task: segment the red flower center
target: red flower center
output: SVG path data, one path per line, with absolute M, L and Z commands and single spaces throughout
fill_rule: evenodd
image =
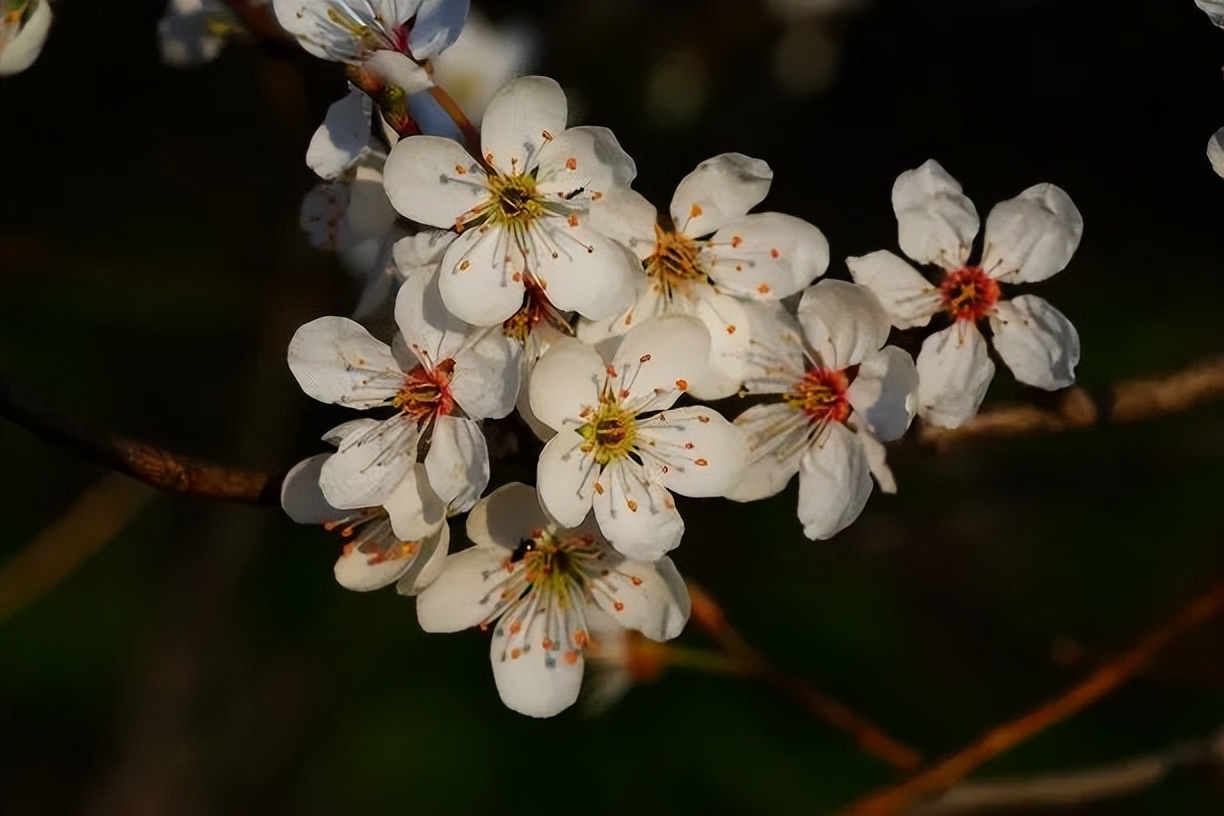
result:
M 814 367 L 808 369 L 803 379 L 790 388 L 784 398 L 787 403 L 807 414 L 813 424 L 828 424 L 834 422 L 846 422 L 853 410 L 846 393 L 856 371 L 852 369 L 840 370 Z
M 455 366 L 453 358 L 447 358 L 432 369 L 428 369 L 423 365 L 418 365 L 406 374 L 403 384 L 391 403 L 404 414 L 420 424 L 442 416 L 450 415 L 455 409 L 455 401 L 451 393 L 450 386 Z
M 940 285 L 941 303 L 943 309 L 955 320 L 975 321 L 984 317 L 992 312 L 999 298 L 1000 290 L 998 283 L 979 266 L 969 266 L 947 274 Z

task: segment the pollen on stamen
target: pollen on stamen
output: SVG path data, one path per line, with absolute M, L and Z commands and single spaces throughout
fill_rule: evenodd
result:
M 511 659 L 518 659 L 522 654 L 521 648 L 515 647 L 510 653 Z
M 731 248 L 737 248 L 742 245 L 743 241 L 742 236 L 736 235 L 732 237 L 731 242 Z
M 458 271 L 466 271 L 470 266 L 470 261 L 465 259 L 458 264 Z
M 616 600 L 614 603 L 614 607 L 615 611 L 619 612 L 624 610 L 624 605 L 622 601 Z
M 594 489 L 597 494 L 602 495 L 604 492 L 604 487 L 598 481 L 594 485 Z
M 703 214 L 703 209 L 697 204 L 693 204 L 690 208 L 690 218 L 694 218 L 699 217 Z
M 578 652 L 574 650 L 570 650 L 564 653 L 563 658 L 566 663 L 571 665 L 576 664 L 579 656 Z
M 572 227 L 579 227 L 579 219 L 577 215 L 571 214 L 567 219 L 567 223 Z
M 763 295 L 767 294 L 771 291 L 771 287 L 764 283 L 762 283 L 757 286 L 756 290 L 759 294 Z
M 695 460 L 694 464 L 698 466 L 703 467 L 708 466 L 708 460 L 703 458 L 699 458 Z
M 455 165 L 454 169 L 456 174 L 461 176 L 466 174 L 468 172 L 467 169 L 460 165 Z
M 638 509 L 638 503 L 632 499 L 626 500 L 626 505 L 631 512 L 636 512 Z
M 542 138 L 546 141 L 552 141 L 554 137 L 548 130 L 542 130 Z
M 734 325 L 727 325 L 726 330 L 727 334 L 732 335 L 737 331 L 737 327 Z
M 697 417 L 699 422 L 704 423 L 710 423 L 710 417 L 706 415 L 700 415 Z
M 639 586 L 643 584 L 643 579 L 638 576 L 630 576 L 631 583 L 635 586 Z
M 777 248 L 770 248 L 770 256 L 775 259 L 779 258 L 781 253 Z
M 689 385 L 685 379 L 677 379 L 675 382 L 675 386 L 680 390 L 684 391 L 688 389 Z
M 511 634 L 517 634 L 521 629 L 521 622 L 517 621 L 512 621 L 508 628 Z
M 568 157 L 565 163 L 565 166 L 567 170 L 573 171 L 577 169 L 577 163 L 575 157 Z

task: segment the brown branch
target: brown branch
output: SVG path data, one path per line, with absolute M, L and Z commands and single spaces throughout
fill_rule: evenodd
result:
M 801 677 L 789 673 L 774 665 L 742 637 L 727 621 L 719 605 L 709 594 L 690 580 L 688 586 L 692 604 L 691 619 L 721 646 L 741 667 L 746 674 L 763 680 L 816 718 L 850 734 L 857 744 L 866 751 L 902 770 L 913 770 L 921 764 L 921 757 L 918 752 L 894 739 L 873 723 L 838 701 L 817 690 Z
M 1179 743 L 1163 750 L 1111 764 L 1032 777 L 989 779 L 959 783 L 932 800 L 906 812 L 908 816 L 976 816 L 997 811 L 1013 813 L 1038 809 L 1062 809 L 1134 795 L 1163 781 L 1180 769 L 1195 767 L 1224 767 L 1224 732 L 1213 737 Z
M 1200 362 L 1180 372 L 1166 376 L 1127 381 L 1099 393 L 1082 386 L 1074 386 L 1052 395 L 1052 403 L 1045 406 L 1026 404 L 1007 405 L 985 411 L 955 430 L 925 425 L 917 441 L 942 450 L 970 439 L 1056 432 L 1099 425 L 1139 421 L 1187 410 L 1203 402 L 1224 398 L 1224 356 Z
M 858 816 L 889 816 L 900 812 L 918 798 L 947 788 L 987 761 L 1098 700 L 1135 676 L 1174 638 L 1219 613 L 1224 607 L 1224 583 L 1220 583 L 1193 602 L 1169 622 L 1145 636 L 1132 648 L 1119 656 L 1062 695 L 1028 714 L 995 728 L 958 753 L 942 761 L 899 785 L 868 797 L 851 806 L 846 812 Z
M 247 503 L 278 504 L 282 473 L 243 470 L 210 464 L 137 441 L 107 429 L 61 414 L 3 377 L 0 381 L 0 415 L 29 430 L 45 441 L 66 446 L 85 457 L 159 489 L 207 498 Z

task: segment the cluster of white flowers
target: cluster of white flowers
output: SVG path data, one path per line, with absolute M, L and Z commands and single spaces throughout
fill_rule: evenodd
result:
M 374 75 L 403 89 L 409 103 L 389 105 L 385 90 L 361 79 L 332 109 L 307 148 L 307 164 L 324 180 L 303 206 L 303 226 L 315 244 L 336 250 L 371 281 L 351 317 L 324 316 L 299 328 L 288 347 L 289 367 L 308 396 L 365 413 L 324 436 L 336 451 L 303 461 L 284 481 L 283 505 L 293 519 L 338 530 L 347 543 L 334 571 L 343 586 L 364 591 L 390 585 L 417 598 L 418 621 L 427 632 L 491 626 L 493 677 L 507 706 L 535 717 L 556 714 L 577 700 L 587 648 L 619 626 L 660 641 L 678 636 L 689 616 L 689 594 L 667 554 L 681 543 L 686 528 L 673 495 L 750 501 L 778 494 L 799 473 L 798 516 L 809 539 L 827 539 L 856 520 L 875 483 L 895 492 L 883 445 L 904 435 L 916 413 L 930 423 L 956 427 L 976 414 L 994 370 L 979 322 L 989 327 L 997 354 L 1024 383 L 1052 390 L 1071 383 L 1080 348 L 1071 323 L 1039 297 L 1001 298 L 1001 285 L 1037 282 L 1063 269 L 1080 240 L 1082 220 L 1065 192 L 1043 183 L 991 211 L 979 260 L 971 263 L 979 218 L 957 183 L 934 161 L 901 175 L 892 192 L 900 247 L 911 259 L 943 270 L 934 283 L 886 250 L 846 260 L 855 281 L 817 279 L 829 269 L 829 245 L 819 228 L 788 214 L 750 211 L 766 198 L 774 175 L 765 161 L 731 153 L 707 159 L 681 180 L 664 213 L 632 189 L 637 166 L 606 127 L 567 127 L 567 99 L 559 83 L 544 76 L 511 76 L 523 60 L 485 59 L 485 83 L 501 86 L 469 120 L 439 120 L 412 99 L 435 100 L 432 59 L 458 37 L 467 3 L 412 0 L 273 0 L 278 19 L 311 53 L 348 64 L 350 78 Z M 483 424 L 517 413 L 541 440 L 535 487 L 513 482 L 485 495 L 492 472 Z M 926 339 L 917 361 L 888 341 L 892 330 L 926 326 L 935 317 L 948 325 Z M 448 518 L 464 514 L 470 547 L 451 554 Z M 748 400 L 733 422 L 706 402 Z M 477 145 L 470 142 L 469 121 L 483 121 Z

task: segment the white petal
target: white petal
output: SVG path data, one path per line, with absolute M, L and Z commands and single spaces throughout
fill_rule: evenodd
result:
M 658 467 L 660 481 L 669 489 L 682 495 L 697 497 L 722 496 L 741 476 L 748 460 L 748 440 L 745 432 L 706 406 L 690 406 L 665 411 L 639 424 L 636 447 L 644 463 Z
M 593 506 L 600 530 L 618 551 L 629 557 L 645 561 L 657 560 L 680 543 L 684 530 L 684 525 L 670 493 L 660 484 L 644 472 L 643 467 L 625 459 L 611 462 L 595 482 Z
M 621 313 L 633 300 L 635 293 L 635 279 L 641 272 L 640 262 L 627 248 L 605 237 L 587 226 L 584 218 L 574 215 L 569 219 L 550 217 L 539 223 L 538 228 L 543 235 L 543 240 L 529 243 L 526 261 L 545 290 L 549 300 L 560 310 L 576 311 L 588 318 L 598 319 Z
M 804 526 L 804 533 L 809 539 L 818 540 L 828 539 L 851 524 L 860 514 L 870 494 L 872 487 L 871 473 L 866 455 L 856 435 L 841 423 L 830 424 L 821 443 L 810 448 L 800 461 L 798 515 Z
M 422 135 L 402 139 L 392 148 L 384 167 L 384 182 L 389 200 L 401 215 L 426 225 L 446 229 L 453 228 L 464 215 L 489 199 L 485 173 L 476 161 L 456 142 L 439 137 Z
M 396 582 L 415 563 L 415 558 L 393 558 L 384 560 L 353 548 L 341 555 L 335 563 L 333 570 L 337 582 L 343 587 L 352 591 L 361 592 L 377 590 Z
M 917 394 L 919 415 L 930 424 L 952 428 L 960 426 L 975 415 L 985 395 L 994 373 L 994 364 L 988 357 L 985 339 L 972 323 L 957 323 L 925 339 L 916 362 L 919 381 Z
M 423 631 L 436 633 L 460 631 L 483 623 L 501 600 L 498 584 L 509 574 L 507 553 L 501 549 L 476 546 L 448 556 L 440 575 L 417 596 L 416 608 L 418 620 Z
M 749 461 L 740 478 L 725 494 L 727 498 L 742 502 L 754 501 L 774 495 L 782 491 L 799 469 L 799 462 L 808 447 L 805 443 L 807 420 L 805 415 L 784 403 L 768 403 L 752 406 L 737 417 L 733 423 L 744 431 L 750 442 Z
M 445 567 L 449 549 L 450 537 L 449 525 L 443 522 L 434 534 L 420 542 L 421 549 L 409 570 L 400 576 L 397 582 L 396 590 L 398 594 L 406 596 L 415 596 L 435 581 Z
M 382 420 L 369 417 L 364 417 L 347 421 L 325 432 L 321 437 L 322 441 L 338 448 L 349 435 L 371 432 L 382 424 Z
M 563 340 L 552 345 L 532 370 L 529 386 L 531 409 L 537 418 L 555 430 L 560 430 L 568 425 L 573 429 L 579 422 L 579 417 L 586 409 L 597 405 L 605 374 L 605 366 L 594 348 L 577 340 Z
M 438 418 L 434 427 L 429 451 L 424 460 L 430 483 L 439 496 L 456 513 L 466 512 L 473 506 L 487 487 L 490 475 L 489 453 L 485 439 L 477 423 L 470 419 L 445 416 Z
M 0 44 L 0 76 L 7 76 L 26 70 L 38 57 L 45 43 L 52 21 L 52 13 L 49 0 L 32 0 L 34 6 L 28 17 L 12 39 Z M 15 24 L 6 22 L 6 26 Z
M 797 316 L 809 345 L 817 352 L 824 367 L 840 370 L 859 364 L 866 356 L 879 350 L 886 340 L 890 330 L 889 320 L 878 300 L 868 289 L 845 281 L 825 280 L 805 290 L 798 307 Z
M 344 516 L 344 512 L 328 504 L 319 487 L 319 477 L 323 464 L 331 454 L 320 454 L 302 461 L 291 468 L 282 481 L 281 496 L 281 505 L 286 514 L 297 523 L 306 524 L 319 524 Z
M 481 547 L 500 547 L 509 553 L 516 549 L 520 541 L 549 526 L 549 520 L 540 507 L 536 489 L 523 483 L 512 482 L 498 488 L 476 504 L 467 517 L 466 530 L 469 540 Z
M 438 288 L 447 309 L 459 319 L 478 326 L 492 326 L 502 323 L 521 308 L 525 290 L 522 280 L 523 259 L 517 252 L 506 252 L 506 245 L 511 239 L 503 229 L 491 227 L 487 230 L 479 228 L 462 233 L 448 248 L 439 266 Z
M 802 329 L 783 304 L 775 302 L 756 302 L 744 304 L 749 319 L 750 345 L 744 373 L 744 387 L 748 392 L 758 394 L 783 393 L 804 377 L 806 362 Z
M 554 138 L 544 144 L 539 153 L 537 183 L 539 191 L 547 195 L 571 197 L 575 191 L 601 192 L 614 187 L 627 188 L 636 176 L 636 167 L 631 157 L 624 151 L 612 131 L 603 127 L 577 127 L 554 134 Z
M 351 434 L 344 439 L 337 451 L 324 463 L 320 477 L 320 486 L 328 502 L 339 508 L 354 509 L 380 505 L 412 470 L 416 460 L 418 433 L 416 424 L 401 414 L 380 423 L 368 432 Z
M 598 592 L 594 594 L 595 602 L 622 627 L 638 630 L 651 639 L 658 641 L 669 640 L 679 635 L 687 622 L 691 607 L 689 595 L 685 584 L 670 558 L 664 556 L 653 562 L 649 562 L 627 559 L 617 564 L 601 583 L 610 587 L 611 593 Z
M 558 660 L 555 653 L 544 648 L 543 643 L 547 636 L 546 615 L 540 614 L 533 617 L 528 626 L 516 634 L 512 634 L 502 625 L 495 626 L 490 652 L 494 678 L 501 699 L 508 708 L 528 716 L 539 717 L 553 716 L 573 704 L 578 698 L 585 663 L 580 653 L 573 662 L 563 659 Z
M 422 229 L 395 242 L 393 249 L 393 257 L 397 267 L 405 279 L 420 272 L 431 273 L 436 271 L 449 245 L 457 236 L 450 230 Z
M 888 346 L 880 351 L 867 354 L 863 359 L 857 376 L 846 392 L 856 416 L 866 421 L 871 431 L 882 441 L 890 441 L 900 438 L 908 428 L 916 411 L 918 375 L 915 363 L 908 353 L 894 346 Z
M 306 394 L 319 401 L 360 409 L 370 408 L 385 404 L 398 390 L 403 380 L 403 373 L 388 346 L 375 338 L 359 324 L 346 318 L 329 316 L 316 319 L 300 327 L 291 340 L 288 351 L 288 364 L 295 378 Z
M 1210 164 L 1215 173 L 1224 178 L 1224 128 L 1219 128 L 1209 140 L 1206 152 Z M 1224 3 L 1221 3 L 1221 14 L 1224 15 Z
M 750 346 L 751 330 L 749 317 L 742 301 L 730 296 L 719 293 L 710 287 L 698 286 L 696 296 L 692 301 L 682 298 L 674 303 L 692 303 L 692 314 L 702 321 L 709 333 L 711 342 L 708 364 L 703 375 L 689 381 L 689 393 L 698 400 L 708 401 L 733 396 L 742 385 Z
M 462 32 L 469 8 L 469 0 L 408 0 L 407 5 L 414 9 L 415 19 L 409 37 L 408 45 L 414 57 L 419 60 L 431 59 L 456 41 Z M 406 18 L 399 22 L 406 22 Z
M 895 494 L 897 490 L 896 480 L 887 462 L 887 449 L 880 441 L 869 432 L 864 430 L 859 430 L 857 436 L 863 448 L 872 475 L 875 479 L 881 491 L 887 494 Z
M 798 292 L 827 270 L 829 262 L 829 245 L 822 232 L 810 223 L 789 215 L 769 212 L 750 215 L 726 225 L 715 234 L 703 254 L 710 277 L 720 290 L 744 298 L 756 300 L 777 300 Z
M 962 192 L 961 186 L 935 160 L 929 160 L 920 167 L 903 173 L 897 178 L 892 191 L 892 205 L 898 221 L 898 243 L 905 254 L 922 264 L 937 264 L 950 271 L 965 266 L 980 221 L 972 203 Z
M 548 514 L 564 527 L 576 527 L 582 522 L 591 507 L 598 467 L 592 458 L 581 450 L 586 441 L 576 432 L 561 429 L 543 448 L 538 464 L 537 477 L 540 504 Z
M 362 67 L 389 85 L 398 87 L 407 95 L 417 94 L 431 87 L 433 83 L 426 69 L 402 53 L 384 49 L 376 51 L 363 62 Z
M 681 315 L 666 315 L 637 325 L 626 334 L 613 356 L 609 378 L 610 388 L 629 392 L 625 400 L 638 412 L 666 409 L 688 388 L 688 378 L 698 378 L 708 364 L 710 347 L 709 332 L 697 318 Z
M 556 80 L 541 76 L 519 77 L 508 83 L 494 96 L 485 112 L 482 127 L 482 147 L 484 160 L 501 174 L 518 175 L 530 169 L 531 161 L 548 139 L 556 136 L 565 130 L 567 107 L 565 95 Z
M 1080 359 L 1080 341 L 1075 328 L 1065 316 L 1042 298 L 1025 294 L 1010 301 L 999 302 L 989 321 L 994 334 L 994 346 L 1019 382 L 1048 390 L 1054 390 L 1068 386 L 1075 382 L 1074 370 Z
M 603 235 L 626 246 L 641 260 L 654 253 L 656 242 L 655 227 L 657 216 L 656 208 L 640 193 L 624 187 L 611 187 L 596 201 L 591 202 L 588 217 L 588 226 Z
M 371 137 L 371 117 L 373 103 L 367 95 L 357 90 L 351 90 L 347 95 L 330 106 L 323 122 L 313 135 L 306 152 L 306 164 L 320 177 L 327 180 L 335 179 L 356 163 L 369 148 Z
M 904 260 L 889 251 L 880 250 L 861 257 L 847 257 L 846 263 L 855 282 L 870 289 L 876 296 L 888 314 L 893 326 L 902 329 L 927 325 L 930 319 L 940 308 L 940 291 Z
M 444 524 L 446 517 L 446 504 L 431 484 L 425 465 L 417 463 L 410 469 L 405 477 L 390 492 L 381 503 L 388 514 L 395 535 L 402 541 L 417 541 L 431 536 Z
M 1051 277 L 1065 267 L 1078 246 L 1083 232 L 1083 220 L 1077 208 L 1064 191 L 1052 184 L 1040 184 L 1029 188 L 1016 197 L 996 205 L 987 218 L 982 265 L 987 272 L 998 280 L 1014 283 L 1036 282 Z
M 515 341 L 494 329 L 455 354 L 456 366 L 450 389 L 456 400 L 468 416 L 475 419 L 496 419 L 506 416 L 513 410 L 520 386 L 521 369 L 517 361 L 518 347 Z
M 669 208 L 677 230 L 691 237 L 699 237 L 713 233 L 726 223 L 747 214 L 750 209 L 765 198 L 774 174 L 766 162 L 737 153 L 725 153 L 702 162 L 679 183 Z

